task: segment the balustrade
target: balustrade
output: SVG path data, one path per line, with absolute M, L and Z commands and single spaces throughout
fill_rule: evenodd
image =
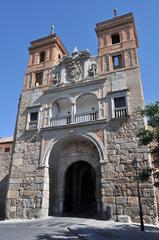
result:
M 29 124 L 29 128 L 30 130 L 37 129 L 38 123 L 37 121 L 30 121 Z
M 124 117 L 127 116 L 127 111 L 126 107 L 122 108 L 118 108 L 114 110 L 114 117 L 116 118 L 120 117 Z
M 97 120 L 97 112 L 96 112 L 92 111 L 94 112 L 89 112 L 81 114 L 77 114 L 73 117 L 70 116 L 72 115 L 66 115 L 54 117 L 53 116 L 50 120 L 50 126 L 54 126 L 67 125 L 73 123 L 77 123 L 93 121 Z

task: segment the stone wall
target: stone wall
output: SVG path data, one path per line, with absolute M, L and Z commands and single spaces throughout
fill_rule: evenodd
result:
M 118 119 L 91 125 L 82 125 L 75 128 L 70 126 L 64 129 L 63 127 L 39 132 L 37 131 L 29 131 L 24 134 L 17 140 L 13 157 L 12 169 L 8 197 L 7 214 L 8 218 L 26 218 L 47 216 L 49 209 L 49 199 L 53 198 L 54 210 L 54 214 L 59 214 L 59 209 L 61 198 L 63 201 L 64 184 L 64 176 L 69 165 L 77 161 L 85 161 L 91 164 L 96 171 L 98 195 L 101 204 L 104 219 L 108 218 L 107 208 L 111 207 L 112 219 L 116 220 L 121 215 L 129 216 L 133 222 L 139 222 L 139 215 L 138 198 L 135 175 L 135 172 L 132 165 L 133 160 L 138 159 L 142 161 L 145 165 L 149 164 L 148 152 L 147 148 L 139 146 L 136 137 L 136 133 L 143 124 L 143 120 L 139 116 L 125 118 Z M 155 194 L 151 178 L 150 181 L 140 185 L 142 202 L 145 222 L 150 223 L 155 223 L 157 219 L 157 211 Z M 106 158 L 104 159 L 99 158 L 99 152 L 93 143 L 89 140 L 85 138 L 85 134 L 92 134 L 96 132 L 96 137 L 98 142 L 102 141 Z M 59 137 L 59 139 L 51 150 L 48 162 L 44 162 L 41 166 L 41 159 L 49 143 Z
M 11 157 L 10 152 L 0 152 L 0 219 L 4 219 L 5 215 L 5 201 L 7 192 L 8 184 L 8 176 L 9 172 L 10 164 Z
M 133 166 L 133 161 L 136 160 L 142 161 L 139 167 L 141 170 L 141 168 L 150 164 L 149 159 L 148 151 L 147 147 L 143 147 L 139 146 L 137 141 L 136 134 L 138 130 L 143 124 L 143 120 L 139 117 L 132 117 L 127 119 L 113 120 L 109 123 L 108 142 L 107 150 L 108 158 L 108 162 L 102 166 L 101 170 L 102 172 L 102 191 L 104 207 L 105 210 L 110 205 L 113 209 L 114 218 L 117 219 L 116 216 L 125 215 L 130 216 L 133 222 L 139 222 L 139 213 L 138 198 L 136 176 L 136 172 Z M 141 203 L 142 201 L 144 220 L 148 223 L 155 223 L 157 220 L 157 211 L 155 193 L 153 186 L 152 179 L 148 180 L 150 181 L 144 183 L 140 183 Z
M 39 207 L 39 203 L 41 200 L 42 182 L 40 179 L 41 173 L 38 169 L 38 162 L 40 151 L 40 144 L 39 139 L 36 138 L 36 141 L 34 138 L 35 133 L 32 133 L 26 137 L 29 139 L 25 141 L 17 141 L 15 147 L 15 151 L 13 156 L 12 169 L 9 182 L 9 189 L 7 197 L 9 199 L 7 202 L 7 213 L 6 211 L 7 218 L 26 218 L 37 217 L 37 212 L 41 205 Z

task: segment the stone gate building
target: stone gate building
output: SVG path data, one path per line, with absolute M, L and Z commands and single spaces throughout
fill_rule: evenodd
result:
M 95 29 L 98 40 L 98 56 L 92 56 L 88 50 L 80 51 L 76 48 L 70 55 L 58 36 L 53 32 L 48 36 L 31 42 L 29 49 L 29 62 L 25 76 L 25 83 L 19 103 L 8 191 L 6 203 L 6 218 L 23 218 L 42 217 L 50 215 L 76 214 L 83 211 L 90 211 L 107 219 L 117 219 L 121 216 L 129 216 L 133 222 L 139 221 L 139 213 L 135 174 L 132 164 L 135 159 L 141 160 L 145 164 L 149 164 L 149 157 L 147 148 L 139 146 L 136 135 L 138 130 L 145 123 L 135 111 L 139 106 L 143 106 L 143 99 L 139 65 L 137 53 L 138 43 L 136 30 L 133 15 L 129 13 L 97 24 Z M 155 192 L 151 180 L 140 185 L 143 206 L 144 220 L 148 223 L 155 223 L 157 219 L 157 212 Z

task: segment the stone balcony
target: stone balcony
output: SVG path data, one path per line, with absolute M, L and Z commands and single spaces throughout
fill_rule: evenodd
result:
M 74 115 L 76 116 L 66 115 L 54 117 L 53 116 L 50 120 L 50 125 L 51 127 L 64 125 L 80 123 L 88 122 L 97 120 L 98 116 L 98 112 L 96 111 L 92 111 L 90 112 L 79 114 Z
M 122 107 L 120 108 L 115 108 L 114 111 L 114 117 L 117 118 L 122 117 L 126 117 L 128 115 L 127 112 L 127 108 L 126 107 Z

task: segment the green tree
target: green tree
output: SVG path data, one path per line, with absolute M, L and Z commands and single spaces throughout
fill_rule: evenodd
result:
M 141 110 L 141 115 L 145 117 L 147 120 L 147 127 L 145 128 L 141 128 L 139 131 L 137 136 L 139 137 L 139 144 L 143 145 L 148 146 L 153 157 L 153 162 L 154 168 L 152 169 L 143 169 L 145 170 L 141 171 L 140 178 L 142 181 L 148 180 L 148 179 L 152 173 L 154 176 L 155 181 L 154 185 L 157 187 L 159 187 L 159 103 L 157 100 L 157 102 L 150 104 L 146 105 L 144 109 Z

